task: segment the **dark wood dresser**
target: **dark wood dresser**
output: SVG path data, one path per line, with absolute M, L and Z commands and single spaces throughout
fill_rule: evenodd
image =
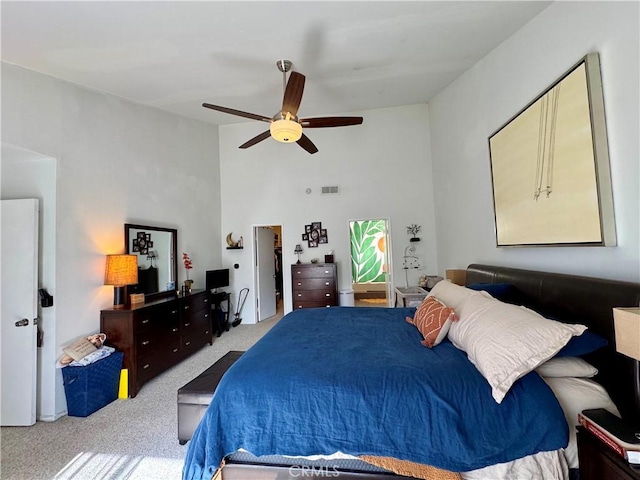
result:
M 329 307 L 338 305 L 337 276 L 337 266 L 334 262 L 324 264 L 295 264 L 291 265 L 293 301 L 293 309 L 320 307 Z
M 107 344 L 124 353 L 123 368 L 128 369 L 128 389 L 130 397 L 135 397 L 143 384 L 184 359 L 208 343 L 212 344 L 214 340 L 211 319 L 211 313 L 209 292 L 204 291 L 196 291 L 184 297 L 170 297 L 122 309 L 107 309 L 101 311 L 100 324 L 100 331 L 107 334 Z

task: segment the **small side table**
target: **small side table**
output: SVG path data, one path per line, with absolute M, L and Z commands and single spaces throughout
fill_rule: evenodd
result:
M 581 426 L 577 426 L 577 439 L 579 459 L 580 480 L 602 480 L 606 479 L 627 480 L 640 480 L 640 470 L 633 467 L 623 458 L 617 455 L 616 453 Z
M 421 287 L 415 286 L 417 287 L 395 287 L 395 306 L 408 307 L 419 306 L 427 295 L 429 292 Z

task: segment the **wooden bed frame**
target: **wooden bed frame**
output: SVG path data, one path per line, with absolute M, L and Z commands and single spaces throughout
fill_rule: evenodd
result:
M 640 420 L 640 411 L 638 386 L 640 382 L 638 371 L 638 362 L 616 352 L 612 308 L 638 306 L 640 302 L 640 283 L 634 283 L 579 276 L 477 264 L 471 264 L 467 269 L 466 286 L 476 283 L 507 283 L 514 286 L 520 303 L 537 311 L 544 316 L 568 323 L 580 323 L 586 325 L 594 332 L 606 338 L 610 344 L 585 358 L 600 370 L 595 379 L 605 387 L 625 418 L 635 422 Z M 295 480 L 286 466 L 260 465 L 250 465 L 228 462 L 222 471 L 222 480 L 261 480 L 271 478 Z M 336 478 L 349 479 L 396 479 L 407 478 L 389 474 L 373 474 L 369 472 L 340 472 Z

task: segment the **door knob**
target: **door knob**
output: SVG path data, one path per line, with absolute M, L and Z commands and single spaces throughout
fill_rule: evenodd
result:
M 19 321 L 15 322 L 15 326 L 17 327 L 28 326 L 29 324 L 29 320 L 25 318 Z

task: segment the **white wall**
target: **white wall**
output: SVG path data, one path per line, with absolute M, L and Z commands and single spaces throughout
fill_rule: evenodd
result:
M 48 362 L 55 362 L 61 347 L 76 338 L 99 330 L 99 311 L 113 305 L 113 287 L 103 286 L 105 253 L 121 253 L 124 249 L 124 222 L 177 228 L 179 253 L 187 251 L 195 264 L 191 274 L 197 288 L 204 288 L 204 265 L 219 262 L 221 249 L 218 138 L 217 127 L 128 102 L 106 94 L 98 93 L 21 68 L 2 63 L 2 142 L 39 153 L 56 159 L 56 257 L 45 261 L 55 261 L 56 353 Z M 48 417 L 63 415 L 66 406 L 59 383 L 56 392 L 41 392 L 55 398 L 55 412 L 41 412 Z M 179 268 L 179 282 L 184 279 L 184 269 Z
M 299 243 L 303 246 L 302 262 L 309 262 L 314 256 L 323 261 L 324 254 L 333 249 L 338 268 L 339 289 L 351 287 L 349 234 L 348 223 L 352 219 L 390 218 L 392 248 L 395 282 L 404 286 L 404 272 L 401 267 L 404 248 L 409 244 L 405 226 L 415 223 L 422 226 L 422 242 L 415 244 L 424 270 L 411 272 L 410 283 L 417 284 L 418 274 L 435 272 L 436 262 L 428 116 L 427 105 L 410 106 L 359 112 L 364 118 L 363 125 L 341 128 L 309 129 L 305 132 L 320 150 L 312 156 L 295 144 L 281 144 L 270 138 L 246 150 L 239 150 L 238 146 L 267 128 L 260 122 L 224 126 L 220 128 L 220 149 L 222 186 L 222 235 L 233 232 L 233 239 L 244 236 L 245 250 L 223 250 L 223 266 L 231 268 L 232 291 L 236 294 L 243 286 L 251 289 L 242 313 L 243 322 L 251 323 L 255 320 L 253 273 L 252 225 L 282 225 L 285 312 L 291 309 L 291 290 L 290 265 L 296 262 L 295 245 Z M 301 239 L 305 224 L 320 221 L 328 234 L 328 244 L 311 249 Z M 341 190 L 340 195 L 322 196 L 319 189 L 324 185 L 339 185 Z M 233 263 L 239 263 L 240 269 L 232 269 Z M 311 194 L 304 193 L 307 188 L 313 189 Z
M 463 267 L 472 262 L 478 262 L 636 281 L 640 280 L 640 155 L 638 138 L 640 94 L 639 68 L 640 6 L 639 2 L 556 2 L 531 21 L 444 90 L 429 105 L 431 130 L 439 270 L 443 272 L 446 268 Z M 496 248 L 495 240 L 488 137 L 590 51 L 600 52 L 618 243 L 618 247 L 574 247 Z

